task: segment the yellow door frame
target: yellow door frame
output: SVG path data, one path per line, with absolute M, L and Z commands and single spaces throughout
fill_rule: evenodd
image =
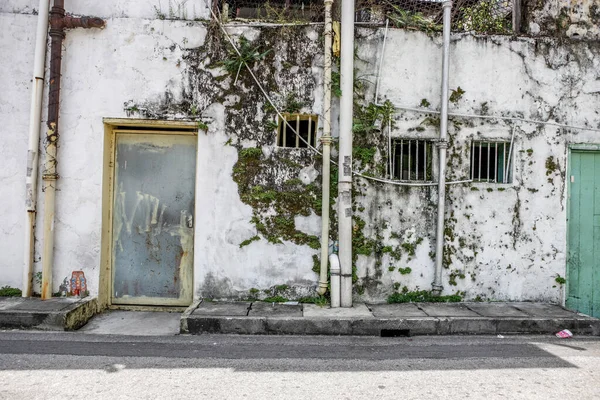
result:
M 114 187 L 115 170 L 116 138 L 117 131 L 121 132 L 147 134 L 164 134 L 191 135 L 198 136 L 198 123 L 193 121 L 169 121 L 138 119 L 104 118 L 104 139 L 103 162 L 102 195 L 102 221 L 101 254 L 98 295 L 98 307 L 102 309 L 112 306 L 112 271 L 113 267 L 112 246 L 112 222 Z M 193 283 L 193 267 L 190 278 Z

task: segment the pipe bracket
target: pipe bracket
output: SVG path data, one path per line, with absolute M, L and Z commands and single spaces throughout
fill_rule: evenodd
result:
M 331 136 L 322 136 L 320 140 L 323 145 L 330 145 L 332 142 L 333 141 Z
M 435 144 L 436 146 L 441 149 L 448 148 L 448 141 L 446 140 L 439 140 L 435 142 Z

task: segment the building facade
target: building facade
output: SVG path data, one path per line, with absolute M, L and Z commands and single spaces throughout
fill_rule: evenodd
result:
M 193 298 L 230 299 L 277 297 L 291 299 L 313 297 L 318 277 L 322 208 L 320 138 L 323 126 L 323 23 L 230 20 L 223 23 L 225 35 L 204 1 L 134 2 L 113 0 L 66 2 L 67 12 L 97 16 L 107 20 L 104 30 L 68 30 L 64 44 L 54 231 L 53 292 L 69 281 L 74 271 L 84 271 L 88 292 L 111 304 L 189 305 Z M 565 11 L 523 7 L 523 34 L 504 33 L 452 32 L 450 52 L 450 105 L 444 245 L 443 293 L 467 300 L 541 301 L 559 303 L 589 313 L 599 301 L 600 201 L 600 45 L 596 30 L 597 2 L 583 2 Z M 432 289 L 435 253 L 442 42 L 436 23 L 386 28 L 381 19 L 356 25 L 353 170 L 361 174 L 353 180 L 353 280 L 356 301 L 385 301 L 388 297 Z M 3 91 L 1 100 L 4 207 L 0 214 L 1 284 L 22 287 L 25 177 L 37 0 L 13 0 L 0 5 L 0 46 L 8 58 L 0 64 Z M 34 287 L 39 291 L 43 237 L 44 202 L 39 200 L 35 230 Z M 332 164 L 331 252 L 337 239 L 335 202 L 337 166 Z M 337 137 L 339 92 L 334 72 L 332 135 Z M 547 15 L 568 15 L 560 29 L 550 30 Z M 261 86 L 242 65 L 227 38 L 231 37 Z M 295 127 L 304 140 L 298 140 L 289 127 Z M 39 157 L 44 161 L 42 138 Z M 43 198 L 42 178 L 38 197 Z

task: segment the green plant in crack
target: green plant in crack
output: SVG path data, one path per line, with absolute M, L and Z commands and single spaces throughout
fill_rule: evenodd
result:
M 332 80 L 332 88 L 331 86 L 332 93 L 335 97 L 340 98 L 342 94 L 341 87 L 341 76 L 339 72 L 333 71 L 331 76 Z
M 314 296 L 312 297 L 305 297 L 298 299 L 299 303 L 308 304 L 314 304 L 320 307 L 323 307 L 327 305 L 329 301 L 327 296 Z
M 263 302 L 274 303 L 284 303 L 290 300 L 282 296 L 278 295 L 275 296 L 271 296 L 267 297 L 262 300 Z
M 278 123 L 272 120 L 268 120 L 265 126 L 266 130 L 271 131 L 277 130 L 279 126 Z
M 373 163 L 375 155 L 377 151 L 376 147 L 371 147 L 367 148 L 363 147 L 353 147 L 353 152 L 352 154 L 353 160 L 360 162 L 363 167 L 364 167 Z
M 458 89 L 451 89 L 451 93 L 452 92 L 449 98 L 449 101 L 455 104 L 459 102 L 462 98 L 465 93 L 465 92 L 460 86 L 456 88 Z
M 422 291 L 405 292 L 399 293 L 398 292 L 393 294 L 388 297 L 387 302 L 391 304 L 394 303 L 427 302 L 458 302 L 462 301 L 462 296 L 458 293 L 453 295 L 437 296 L 429 291 L 422 290 Z
M 563 277 L 557 274 L 556 279 L 555 277 L 555 282 L 559 284 L 560 285 L 564 285 L 566 283 L 566 279 Z
M 301 109 L 306 105 L 303 101 L 299 100 L 297 96 L 293 94 L 288 94 L 285 100 L 285 104 L 281 110 L 287 113 L 299 113 Z
M 395 111 L 393 104 L 388 100 L 381 105 L 370 103 L 367 106 L 355 105 L 354 119 L 353 124 L 353 133 L 360 135 L 368 135 L 380 130 L 383 127 L 387 127 L 390 123 L 394 127 L 393 115 Z
M 481 1 L 470 7 L 462 7 L 459 9 L 460 13 L 460 17 L 456 23 L 456 29 L 464 31 L 474 31 L 478 33 L 495 34 L 507 34 L 511 33 L 512 25 L 511 21 L 508 16 L 497 7 L 499 3 L 490 1 Z
M 387 4 L 391 6 L 391 10 L 387 15 L 393 25 L 397 28 L 416 30 L 422 31 L 431 34 L 442 30 L 443 26 L 434 22 L 433 20 L 427 17 L 422 13 L 403 9 L 389 1 Z
M 21 297 L 23 292 L 19 289 L 11 287 L 7 285 L 0 288 L 0 297 Z
M 197 121 L 197 126 L 198 130 L 203 130 L 201 131 L 207 132 L 209 128 L 207 124 L 202 121 L 198 120 L 200 121 Z
M 232 48 L 228 49 L 228 57 L 222 61 L 220 63 L 231 76 L 238 76 L 243 66 L 246 65 L 251 69 L 255 63 L 265 58 L 265 56 L 272 50 L 261 51 L 260 46 L 253 46 L 251 42 L 242 35 L 239 39 L 238 49 L 239 53 Z

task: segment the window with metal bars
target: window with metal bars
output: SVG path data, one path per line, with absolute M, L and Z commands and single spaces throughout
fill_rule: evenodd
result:
M 294 114 L 284 114 L 285 121 L 280 118 L 278 127 L 277 146 L 281 147 L 302 148 L 308 147 L 307 142 L 311 146 L 315 147 L 317 122 L 318 118 L 316 115 Z
M 472 145 L 471 158 L 471 180 L 478 182 L 503 183 L 512 183 L 510 152 L 510 142 L 488 142 L 474 141 Z
M 411 181 L 432 181 L 432 142 L 427 140 L 415 139 L 396 139 L 392 145 L 392 179 Z

